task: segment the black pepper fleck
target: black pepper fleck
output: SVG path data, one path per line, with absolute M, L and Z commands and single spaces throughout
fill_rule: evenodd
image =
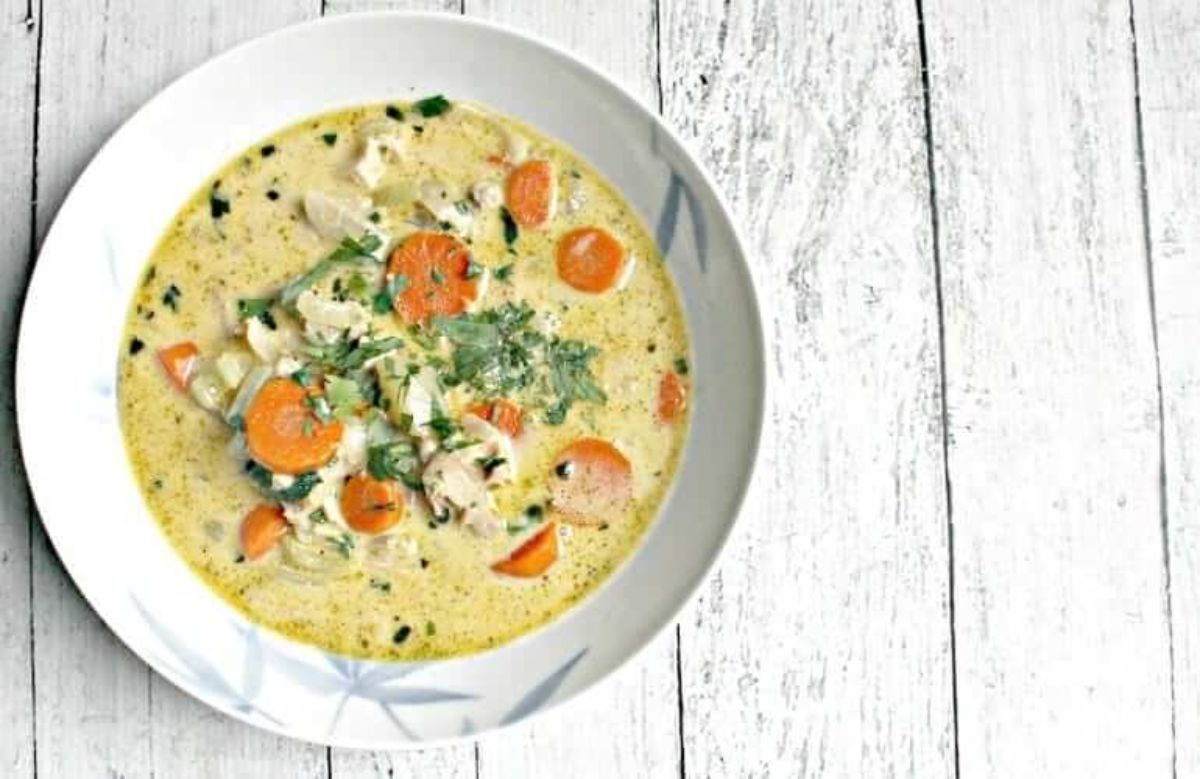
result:
M 129 355 L 135 355 L 144 349 L 145 343 L 137 337 L 133 337 L 130 342 L 129 347 Z
M 393 636 L 393 642 L 397 644 L 401 644 L 405 642 L 412 632 L 412 628 L 407 625 L 402 625 L 395 633 Z
M 275 153 L 276 149 L 275 145 L 269 144 L 261 147 L 260 152 L 261 156 L 265 158 L 271 156 Z
M 266 196 L 269 200 L 273 201 L 277 200 L 280 196 L 277 190 L 271 189 L 267 191 Z

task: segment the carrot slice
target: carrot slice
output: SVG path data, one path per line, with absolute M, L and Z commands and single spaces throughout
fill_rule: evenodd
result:
M 617 448 L 607 441 L 596 438 L 582 438 L 568 445 L 555 458 L 551 480 L 552 505 L 569 522 L 580 525 L 597 525 L 619 518 L 629 507 L 633 497 L 632 467 L 629 461 Z
M 667 370 L 663 375 L 659 385 L 657 408 L 657 415 L 659 420 L 665 423 L 674 422 L 680 415 L 686 406 L 686 389 L 674 370 Z
M 491 403 L 479 403 L 468 408 L 468 412 L 488 422 L 511 438 L 517 438 L 523 431 L 522 412 L 519 406 L 506 399 L 499 399 Z
M 385 531 L 398 523 L 404 516 L 405 508 L 399 488 L 395 482 L 376 479 L 366 472 L 355 475 L 346 482 L 341 496 L 340 507 L 347 524 L 358 532 L 375 534 Z
M 306 402 L 308 391 L 290 378 L 279 377 L 267 381 L 251 401 L 244 415 L 246 441 L 249 450 L 254 459 L 269 469 L 278 473 L 295 475 L 316 469 L 326 464 L 334 454 L 342 437 L 342 424 L 336 420 L 326 423 L 320 421 Z
M 511 215 L 519 226 L 529 228 L 540 227 L 548 221 L 552 214 L 555 192 L 554 172 L 550 163 L 544 160 L 530 160 L 512 170 L 508 177 L 506 187 L 506 204 Z
M 388 266 L 389 273 L 404 276 L 408 281 L 407 287 L 397 295 L 393 303 L 394 309 L 407 324 L 421 324 L 436 315 L 452 316 L 463 312 L 479 296 L 479 287 L 476 280 L 467 277 L 471 257 L 467 247 L 454 237 L 442 233 L 423 231 L 410 234 L 392 251 Z
M 610 232 L 598 227 L 582 227 L 569 232 L 560 239 L 557 249 L 557 269 L 560 279 L 576 289 L 584 292 L 599 293 L 608 290 L 617 283 L 625 266 L 626 258 L 625 248 Z
M 258 559 L 274 548 L 287 533 L 290 527 L 280 506 L 273 504 L 261 504 L 256 506 L 247 513 L 242 522 L 239 534 L 241 547 L 245 555 L 252 560 Z
M 181 391 L 186 391 L 191 372 L 195 366 L 199 353 L 198 347 L 191 340 L 177 343 L 159 350 L 157 355 L 171 382 Z
M 526 541 L 506 558 L 493 564 L 491 569 L 498 573 L 520 578 L 533 578 L 541 575 L 558 560 L 558 537 L 556 523 L 551 522 Z

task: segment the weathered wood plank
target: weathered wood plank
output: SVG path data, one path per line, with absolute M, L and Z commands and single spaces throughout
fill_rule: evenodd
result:
M 1149 292 L 1140 211 L 1133 76 L 1128 6 L 1115 0 L 1001 6 L 925 0 L 925 14 L 943 297 L 949 444 L 948 460 L 953 516 L 959 749 L 963 776 L 1168 777 L 1172 757 L 1167 618 L 1159 498 L 1159 424 Z
M 745 525 L 735 537 L 715 579 L 681 629 L 685 768 L 689 776 L 953 776 L 954 760 L 946 506 L 943 472 L 935 280 L 915 7 L 911 2 L 776 3 L 663 0 L 662 63 L 664 102 L 669 119 L 694 143 L 728 195 L 746 238 L 763 298 L 773 389 L 757 483 L 745 510 Z
M 479 742 L 479 777 L 612 777 L 659 777 L 679 774 L 679 728 L 675 636 L 672 630 L 641 657 L 637 666 L 628 669 L 580 701 L 507 736 Z M 466 0 L 465 13 L 523 29 L 553 41 L 608 72 L 653 110 L 657 109 L 657 43 L 653 0 L 624 0 L 580 6 L 553 1 Z
M 1149 241 L 1156 305 L 1156 317 L 1164 417 L 1165 519 L 1167 523 L 1174 669 L 1176 775 L 1181 779 L 1200 778 L 1200 653 L 1200 347 L 1200 208 L 1200 139 L 1196 129 L 1200 119 L 1200 6 L 1188 0 L 1133 0 L 1138 58 Z
M 325 750 L 269 735 L 207 710 L 149 671 L 108 632 L 74 590 L 39 529 L 33 550 L 36 641 L 38 769 L 39 776 L 144 776 L 223 775 L 235 771 L 240 776 L 325 776 Z M 68 187 L 100 144 L 128 114 L 170 80 L 211 55 L 259 32 L 318 13 L 316 0 L 250 5 L 230 0 L 202 5 L 179 6 L 127 0 L 96 5 L 46 0 L 38 156 L 39 173 L 38 234 L 42 236 Z
M 0 599 L 0 764 L 3 773 L 16 779 L 34 776 L 34 744 L 30 578 L 30 500 L 20 459 L 16 454 L 18 447 L 13 392 L 18 317 L 31 264 L 31 210 L 36 71 L 39 34 L 38 6 L 21 0 L 3 0 L 0 5 L 0 100 L 5 109 L 0 115 L 0 178 L 6 185 L 0 188 L 0 307 L 0 431 L 0 445 L 6 453 L 0 468 Z

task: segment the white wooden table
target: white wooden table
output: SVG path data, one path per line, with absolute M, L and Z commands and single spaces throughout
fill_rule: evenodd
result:
M 1200 4 L 1193 0 L 598 0 L 577 11 L 561 0 L 444 0 L 390 3 L 217 0 L 0 0 L 0 546 L 0 777 L 764 777 L 1200 777 Z M 741 530 L 699 601 L 635 666 L 587 697 L 529 726 L 470 746 L 405 753 L 332 751 L 251 730 L 186 698 L 120 645 L 83 602 L 49 548 L 21 473 L 11 405 L 16 321 L 38 245 L 71 182 L 111 131 L 158 88 L 214 53 L 267 30 L 320 15 L 383 7 L 433 8 L 503 21 L 552 37 L 611 72 L 679 129 L 715 173 L 742 222 L 764 298 L 773 396 L 761 466 Z

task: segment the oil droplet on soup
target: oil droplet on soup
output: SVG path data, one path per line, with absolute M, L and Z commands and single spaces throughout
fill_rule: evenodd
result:
M 384 659 L 431 659 L 482 651 L 546 624 L 593 590 L 634 550 L 664 499 L 686 435 L 691 388 L 686 328 L 672 280 L 648 233 L 619 194 L 570 149 L 511 119 L 439 98 L 411 104 L 373 105 L 317 116 L 263 139 L 217 171 L 178 213 L 153 253 L 127 317 L 118 370 L 121 422 L 131 464 L 150 510 L 180 555 L 210 586 L 251 620 L 299 640 L 347 655 Z

